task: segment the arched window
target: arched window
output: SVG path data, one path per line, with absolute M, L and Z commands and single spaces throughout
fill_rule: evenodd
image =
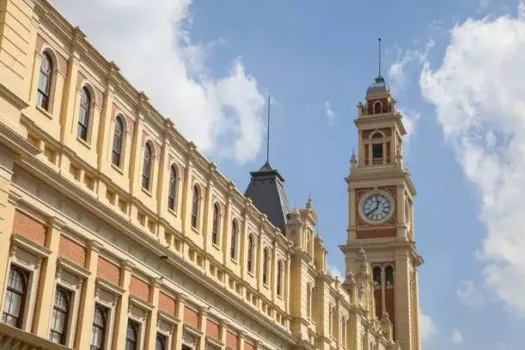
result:
M 177 172 L 175 166 L 171 166 L 170 171 L 169 185 L 168 192 L 168 208 L 172 210 L 175 210 L 176 202 L 176 195 L 177 189 L 176 185 L 177 179 Z
M 138 326 L 135 322 L 128 321 L 127 331 L 126 336 L 126 341 L 125 350 L 135 350 L 139 347 L 137 347 L 138 343 Z
M 116 167 L 121 167 L 122 152 L 123 148 L 124 128 L 124 124 L 122 120 L 121 116 L 117 116 L 115 120 L 115 126 L 113 139 L 112 154 L 112 162 Z
M 374 266 L 373 269 L 373 279 L 375 287 L 380 287 L 382 284 L 381 267 L 379 266 Z
M 47 111 L 49 111 L 50 107 L 50 101 L 52 78 L 53 68 L 53 64 L 50 56 L 46 51 L 42 55 L 42 59 L 40 69 L 38 86 L 37 95 L 37 105 Z
M 150 141 L 145 144 L 144 156 L 143 160 L 142 181 L 142 188 L 148 190 L 150 190 L 151 184 L 151 177 L 153 165 L 153 151 Z
M 307 313 L 307 318 L 310 319 L 311 319 L 311 310 L 312 306 L 311 305 L 312 297 L 312 293 L 310 284 L 308 283 L 306 287 L 306 299 L 307 305 L 306 309 Z
M 96 305 L 95 308 L 92 329 L 91 346 L 91 350 L 100 350 L 104 349 L 105 345 L 105 341 L 107 322 L 107 310 L 99 305 Z
M 263 252 L 263 283 L 264 285 L 268 285 L 269 273 L 269 258 L 270 260 L 269 252 L 268 248 L 265 248 Z
M 218 245 L 219 243 L 219 236 L 221 221 L 220 215 L 221 215 L 220 207 L 219 203 L 215 203 L 213 208 L 213 212 L 212 233 L 212 243 Z
M 230 253 L 230 257 L 231 259 L 235 259 L 237 258 L 237 254 L 238 234 L 238 225 L 237 220 L 234 219 L 232 222 L 231 241 Z
M 331 305 L 329 305 L 329 333 L 330 337 L 333 337 L 333 309 Z
M 247 266 L 248 272 L 253 272 L 253 268 L 254 248 L 254 239 L 253 234 L 250 234 L 248 238 L 248 247 L 247 262 Z
M 283 285 L 284 265 L 282 260 L 279 260 L 277 266 L 277 294 L 278 296 L 282 296 L 283 289 Z
M 25 271 L 14 266 L 10 267 L 6 293 L 4 301 L 4 305 L 2 322 L 17 328 L 21 328 L 25 303 L 27 295 L 27 285 L 28 273 Z
M 395 285 L 394 284 L 394 270 L 393 266 L 390 265 L 385 268 L 385 283 L 387 287 Z
M 346 346 L 346 319 L 343 317 L 341 320 L 341 337 L 343 348 L 347 347 Z
M 83 87 L 81 91 L 80 109 L 78 123 L 77 136 L 84 141 L 87 141 L 88 137 L 89 127 L 90 123 L 91 111 L 92 104 L 91 95 L 87 87 Z
M 157 334 L 156 339 L 156 341 L 155 350 L 166 350 L 166 337 L 160 334 Z
M 381 101 L 376 101 L 374 104 L 374 114 L 377 114 L 382 113 L 382 105 Z
M 64 345 L 66 341 L 67 329 L 67 325 L 69 316 L 70 304 L 70 293 L 63 288 L 57 287 L 54 304 L 52 318 L 50 334 L 50 340 L 53 342 Z
M 199 206 L 200 198 L 199 200 L 200 194 L 199 189 L 197 185 L 193 186 L 192 204 L 191 219 L 191 223 L 192 227 L 196 229 L 198 224 Z
M 332 306 L 332 321 L 331 319 L 332 327 L 332 336 L 335 340 L 337 337 L 337 329 L 336 331 L 337 321 L 336 310 L 335 306 Z

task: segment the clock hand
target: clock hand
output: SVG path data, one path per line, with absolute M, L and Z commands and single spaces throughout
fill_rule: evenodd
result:
M 375 204 L 376 204 L 374 208 L 370 210 L 369 210 L 366 212 L 365 213 L 366 216 L 371 213 L 372 213 L 378 208 L 378 204 L 376 200 Z

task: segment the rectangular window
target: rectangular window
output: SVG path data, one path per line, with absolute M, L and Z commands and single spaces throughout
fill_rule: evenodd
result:
M 21 269 L 17 266 L 11 265 L 9 272 L 8 281 L 7 285 L 2 318 L 3 322 L 9 325 L 17 328 L 21 328 L 22 324 L 25 304 L 27 297 L 29 277 L 29 273 L 25 270 Z
M 69 316 L 71 307 L 72 293 L 69 291 L 61 287 L 57 287 L 55 295 L 55 299 L 52 313 L 52 317 L 50 333 L 50 341 L 60 344 L 65 345 L 66 341 L 68 325 Z
M 156 337 L 156 341 L 155 350 L 167 350 L 167 338 L 165 335 L 158 333 L 157 333 Z
M 136 322 L 129 320 L 128 321 L 126 337 L 126 341 L 125 350 L 137 350 L 139 346 L 139 344 L 140 324 Z
M 95 307 L 93 319 L 92 330 L 91 345 L 90 350 L 100 350 L 104 349 L 105 345 L 105 341 L 109 319 L 108 317 L 109 315 L 108 309 L 97 304 Z
M 373 158 L 382 158 L 383 156 L 383 144 L 373 144 L 372 147 Z

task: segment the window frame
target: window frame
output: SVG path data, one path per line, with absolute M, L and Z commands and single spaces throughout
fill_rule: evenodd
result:
M 248 239 L 247 260 L 247 269 L 250 274 L 253 274 L 254 270 L 254 253 L 255 239 L 253 233 L 248 234 Z
M 120 114 L 115 117 L 115 123 L 113 132 L 112 153 L 112 165 L 116 166 L 119 169 L 123 167 L 123 151 L 125 148 L 125 140 L 126 126 L 122 116 Z M 117 139 L 117 135 L 119 138 L 119 144 L 117 148 L 115 144 Z M 120 135 L 117 134 L 117 126 L 120 126 Z
M 39 69 L 38 73 L 37 92 L 37 101 L 36 105 L 41 108 L 47 112 L 51 112 L 52 100 L 52 90 L 54 83 L 55 79 L 55 75 L 54 73 L 56 69 L 55 63 L 49 50 L 46 49 L 41 52 L 41 60 Z M 42 77 L 47 78 L 47 85 L 44 92 L 41 88 Z M 44 62 L 44 58 L 49 63 L 49 67 L 48 72 L 44 72 L 43 68 Z M 42 98 L 46 101 L 42 104 Z
M 177 185 L 178 173 L 177 169 L 175 165 L 171 165 L 170 170 L 170 175 L 168 183 L 168 209 L 172 211 L 176 211 L 177 205 Z
M 61 338 L 57 344 L 66 345 L 69 334 L 69 330 L 70 322 L 71 312 L 73 305 L 73 291 L 63 287 L 61 285 L 57 285 L 55 289 L 54 299 L 49 333 L 50 340 L 54 342 L 53 337 L 54 334 L 58 334 Z M 53 328 L 56 323 L 56 319 L 55 318 L 56 312 L 61 312 L 64 317 L 64 321 L 62 333 L 61 333 Z M 66 300 L 66 309 L 60 309 L 57 305 L 57 297 L 60 293 L 64 293 Z
M 92 328 L 91 333 L 90 350 L 104 350 L 106 347 L 106 341 L 109 337 L 108 336 L 111 309 L 104 305 L 98 302 L 95 302 L 95 306 L 93 310 Z M 93 344 L 94 332 L 95 328 L 96 329 L 102 330 L 101 335 L 102 333 L 102 340 L 100 348 Z M 96 317 L 97 310 L 102 310 L 103 315 L 104 319 L 104 323 L 103 327 L 96 323 Z
M 200 209 L 200 188 L 198 184 L 194 184 L 192 191 L 192 196 L 191 217 L 191 227 L 196 230 L 198 230 L 199 221 Z
M 216 201 L 213 206 L 212 231 L 211 229 L 212 239 L 212 244 L 217 245 L 217 247 L 220 243 L 219 236 L 220 236 L 221 216 L 221 211 L 220 204 Z
M 84 85 L 80 90 L 80 99 L 78 116 L 77 131 L 77 138 L 85 142 L 89 142 L 90 137 L 90 133 L 91 121 L 93 110 L 93 95 L 87 85 Z
M 5 287 L 3 307 L 2 308 L 2 323 L 6 324 L 19 329 L 23 329 L 24 322 L 26 317 L 26 309 L 30 288 L 30 278 L 31 272 L 15 264 L 11 263 L 8 270 L 8 276 L 7 282 Z M 12 294 L 14 294 L 20 297 L 20 305 L 18 310 L 18 314 L 16 320 L 16 324 L 8 323 L 7 321 L 8 317 L 14 318 L 14 315 L 6 312 L 6 307 L 8 307 L 8 302 L 11 302 L 12 298 L 7 297 Z M 14 287 L 10 285 L 11 277 L 11 271 L 15 271 L 16 273 L 20 274 L 25 289 L 21 292 L 17 291 Z
M 270 258 L 270 253 L 268 247 L 263 248 L 263 267 L 262 271 L 263 275 L 262 277 L 263 283 L 264 286 L 268 287 L 269 285 L 269 276 L 270 270 L 269 272 Z
M 277 265 L 277 281 L 276 292 L 278 297 L 282 298 L 284 293 L 283 294 L 284 288 L 284 263 L 282 259 L 279 259 Z
M 239 227 L 238 220 L 234 218 L 232 221 L 231 235 L 230 240 L 230 259 L 236 261 L 238 258 L 238 251 L 239 231 Z
M 126 350 L 137 350 L 140 348 L 141 338 L 141 327 L 142 325 L 138 322 L 130 318 L 128 318 L 127 326 L 126 330 L 125 349 Z M 130 339 L 129 336 L 130 329 L 134 331 L 135 333 L 135 339 Z M 128 344 L 130 344 L 130 342 L 134 342 L 134 343 L 133 347 L 128 347 Z
M 141 188 L 147 191 L 151 191 L 152 185 L 153 170 L 154 160 L 154 150 L 152 145 L 150 141 L 147 141 L 144 146 L 143 159 L 142 165 L 141 184 Z

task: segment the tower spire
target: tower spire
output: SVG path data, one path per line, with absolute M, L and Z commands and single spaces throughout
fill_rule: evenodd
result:
M 378 78 L 382 77 L 381 76 L 381 39 L 379 36 L 378 41 Z
M 266 157 L 266 164 L 269 164 L 270 143 L 270 94 L 268 94 L 267 111 L 267 137 L 266 144 L 267 142 Z

